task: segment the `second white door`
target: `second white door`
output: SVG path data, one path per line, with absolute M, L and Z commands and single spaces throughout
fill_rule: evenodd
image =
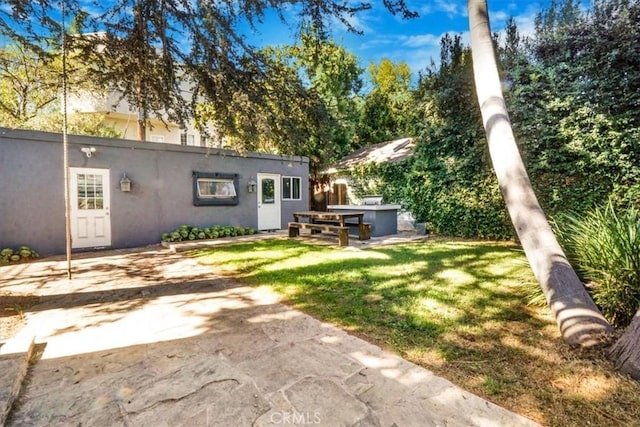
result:
M 281 229 L 281 194 L 280 175 L 276 174 L 257 174 L 258 186 L 258 230 L 277 230 Z

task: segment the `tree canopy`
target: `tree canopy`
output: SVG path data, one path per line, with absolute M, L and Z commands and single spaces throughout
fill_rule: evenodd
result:
M 405 62 L 395 63 L 384 57 L 379 64 L 369 63 L 369 70 L 370 77 L 373 87 L 364 101 L 356 133 L 357 137 L 356 146 L 361 147 L 376 143 L 406 136 L 410 131 L 414 117 L 411 113 L 411 70 Z
M 268 11 L 275 11 L 284 20 L 284 10 L 293 11 L 299 29 L 311 28 L 320 40 L 328 37 L 331 20 L 340 20 L 349 30 L 356 31 L 348 19 L 356 13 L 372 8 L 371 2 L 353 4 L 337 1 L 308 0 L 275 2 L 267 0 L 203 2 L 187 2 L 180 0 L 115 0 L 108 2 L 95 2 L 85 9 L 86 3 L 75 0 L 63 0 L 68 17 L 73 17 L 73 28 L 79 35 L 67 38 L 70 51 L 80 52 L 83 58 L 92 65 L 94 82 L 119 91 L 124 99 L 144 113 L 163 117 L 164 113 L 173 122 L 182 123 L 206 113 L 215 118 L 215 126 L 222 134 L 237 138 L 253 134 L 255 125 L 278 141 L 293 141 L 285 152 L 292 152 L 300 138 L 296 131 L 300 126 L 268 119 L 258 124 L 253 123 L 257 106 L 284 106 L 288 101 L 304 95 L 297 84 L 284 80 L 285 72 L 278 62 L 247 42 L 243 29 L 252 30 Z M 51 55 L 51 47 L 59 44 L 62 32 L 62 19 L 59 0 L 39 0 L 28 2 L 21 0 L 0 0 L 0 34 L 30 46 L 42 56 Z M 393 13 L 408 17 L 414 16 L 403 0 L 385 0 L 384 5 Z M 315 109 L 315 101 L 307 99 L 300 107 Z M 207 109 L 196 108 L 202 101 L 210 105 Z M 255 139 L 248 142 L 249 148 L 257 143 Z

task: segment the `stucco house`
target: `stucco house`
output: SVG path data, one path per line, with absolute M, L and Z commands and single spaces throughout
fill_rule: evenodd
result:
M 158 243 L 162 233 L 170 231 L 183 224 L 205 227 L 216 224 L 249 227 L 261 230 L 284 229 L 294 213 L 308 208 L 308 159 L 304 157 L 282 156 L 254 153 L 240 153 L 230 150 L 212 148 L 70 135 L 68 152 L 69 162 L 72 249 L 77 250 L 96 248 L 123 248 Z M 0 128 L 0 247 L 29 246 L 44 255 L 64 253 L 66 247 L 65 228 L 63 146 L 61 134 Z
M 102 118 L 102 124 L 112 127 L 119 133 L 122 139 L 138 140 L 137 128 L 138 124 L 138 110 L 129 104 L 126 100 L 122 99 L 120 93 L 114 91 L 105 93 L 89 92 L 83 92 L 78 95 L 70 95 L 67 102 L 69 113 L 77 115 L 96 115 Z M 209 137 L 204 135 L 188 123 L 185 128 L 165 118 L 164 121 L 150 114 L 147 119 L 146 141 L 150 142 L 176 144 L 192 146 L 209 147 L 207 146 L 222 148 L 223 142 L 215 138 L 215 133 L 214 129 L 208 129 Z M 181 88 L 181 95 L 188 99 L 190 97 L 189 93 L 185 88 Z
M 122 97 L 122 93 L 117 90 L 106 90 L 102 92 L 94 90 L 82 90 L 77 93 L 69 93 L 67 100 L 67 110 L 70 115 L 91 115 L 99 117 L 103 124 L 114 128 L 122 139 L 138 140 L 138 117 L 145 114 L 138 107 L 134 107 Z M 176 144 L 192 146 L 222 148 L 224 144 L 220 138 L 216 138 L 215 128 L 207 127 L 206 132 L 209 136 L 203 135 L 190 123 L 186 123 L 184 127 L 177 123 L 171 122 L 166 115 L 161 119 L 153 114 L 147 114 L 145 119 L 146 127 L 145 141 L 150 142 Z M 193 98 L 192 90 L 185 81 L 179 81 L 176 89 L 177 95 L 189 103 Z M 106 34 L 102 32 L 75 35 L 79 37 L 101 40 Z M 95 48 L 99 53 L 103 51 L 104 47 L 99 42 Z

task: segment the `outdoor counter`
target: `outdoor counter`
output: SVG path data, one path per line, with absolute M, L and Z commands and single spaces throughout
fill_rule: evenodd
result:
M 397 213 L 401 205 L 387 204 L 378 204 L 376 205 L 328 205 L 327 208 L 329 211 L 340 212 L 359 211 L 364 213 L 364 222 L 371 224 L 371 236 L 376 237 L 387 235 L 397 234 Z

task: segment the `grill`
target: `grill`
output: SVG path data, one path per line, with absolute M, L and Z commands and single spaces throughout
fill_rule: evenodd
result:
M 379 195 L 367 195 L 362 197 L 362 204 L 365 205 L 380 205 L 384 204 L 383 196 Z

